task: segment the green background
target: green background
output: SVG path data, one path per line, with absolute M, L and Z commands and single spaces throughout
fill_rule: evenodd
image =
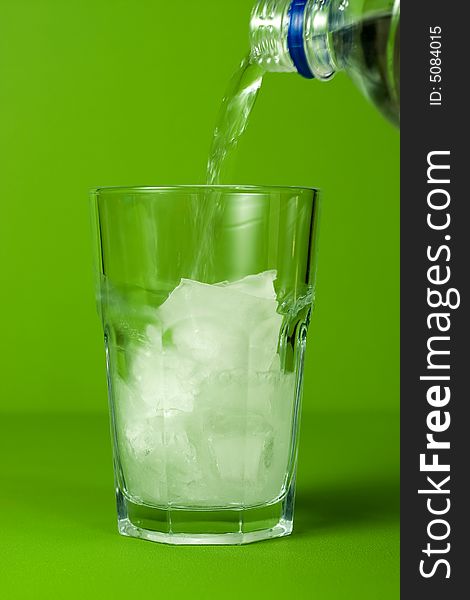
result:
M 225 85 L 248 48 L 248 22 L 253 0 L 181 0 L 177 2 L 143 0 L 1 0 L 0 7 L 0 154 L 2 213 L 0 218 L 1 310 L 2 315 L 0 437 L 2 463 L 0 473 L 0 591 L 8 598 L 121 597 L 142 594 L 165 597 L 172 593 L 195 598 L 285 596 L 324 598 L 398 598 L 399 575 L 398 496 L 399 428 L 399 135 L 363 98 L 344 74 L 325 84 L 290 75 L 268 75 L 246 135 L 239 147 L 236 176 L 238 183 L 318 186 L 324 191 L 317 304 L 309 336 L 300 455 L 296 532 L 291 538 L 239 548 L 173 548 L 121 538 L 116 533 L 103 352 L 100 326 L 95 310 L 87 191 L 97 185 L 118 185 L 202 183 L 212 130 Z

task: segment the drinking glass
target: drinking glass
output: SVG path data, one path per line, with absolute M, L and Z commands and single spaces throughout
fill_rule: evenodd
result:
M 288 535 L 292 531 L 304 355 L 314 293 L 318 212 L 318 191 L 307 188 L 230 186 L 180 186 L 172 187 L 100 188 L 92 191 L 92 211 L 95 234 L 98 309 L 104 329 L 119 532 L 124 535 L 173 544 L 239 544 Z

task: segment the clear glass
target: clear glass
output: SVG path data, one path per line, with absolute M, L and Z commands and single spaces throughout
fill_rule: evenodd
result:
M 305 344 L 314 295 L 318 192 L 307 188 L 186 186 L 161 188 L 99 188 L 91 195 L 96 236 L 98 308 L 104 324 L 119 530 L 124 535 L 173 544 L 238 544 L 287 535 L 292 531 L 296 464 Z
M 361 90 L 389 120 L 398 126 L 400 106 L 400 0 L 309 0 L 305 11 L 304 34 L 304 47 L 309 66 L 316 79 L 327 82 L 338 70 L 345 70 Z M 296 72 L 295 67 L 289 54 L 287 40 L 290 18 L 291 0 L 259 0 L 253 11 L 251 21 L 251 60 L 268 71 L 283 72 Z

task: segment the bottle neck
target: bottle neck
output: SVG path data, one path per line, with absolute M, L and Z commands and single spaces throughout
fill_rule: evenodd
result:
M 344 17 L 344 12 L 348 5 L 348 0 L 259 0 L 253 11 L 251 21 L 251 59 L 268 71 L 279 72 L 297 72 L 307 78 L 330 79 L 342 66 L 335 56 L 331 39 L 331 31 L 340 27 Z

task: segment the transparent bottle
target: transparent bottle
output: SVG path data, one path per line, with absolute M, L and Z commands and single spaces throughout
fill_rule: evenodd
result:
M 253 11 L 251 21 L 251 61 L 260 65 L 268 72 L 297 72 L 304 77 L 324 81 L 331 79 L 337 71 L 346 71 L 361 90 L 393 124 L 399 125 L 400 89 L 400 0 L 259 0 Z

